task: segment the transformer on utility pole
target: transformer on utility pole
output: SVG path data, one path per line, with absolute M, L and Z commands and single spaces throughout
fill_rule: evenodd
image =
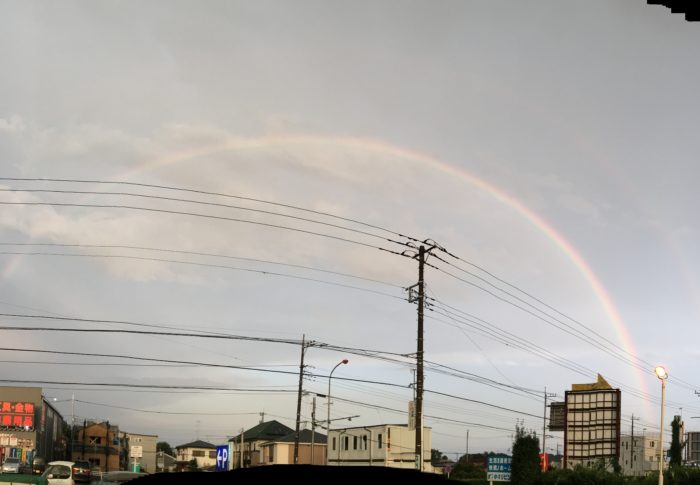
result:
M 424 318 L 425 296 L 424 269 L 426 262 L 426 258 L 432 250 L 439 246 L 433 242 L 426 250 L 425 244 L 429 244 L 427 239 L 418 247 L 418 253 L 411 257 L 418 260 L 419 268 L 418 283 L 409 288 L 409 302 L 416 302 L 418 315 L 417 336 L 416 369 L 415 404 L 415 443 L 416 469 L 423 472 L 423 403 L 424 381 L 423 363 L 424 361 L 424 340 L 423 336 L 424 332 Z M 417 295 L 414 293 L 417 287 Z

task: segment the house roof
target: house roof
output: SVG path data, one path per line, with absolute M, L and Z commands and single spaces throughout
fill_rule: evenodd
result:
M 210 443 L 200 440 L 196 440 L 196 441 L 176 446 L 176 449 L 193 448 L 195 448 L 216 449 L 216 446 Z
M 271 441 L 285 436 L 293 431 L 292 429 L 275 420 L 261 423 L 243 432 L 243 437 L 244 441 L 262 440 L 267 441 Z M 228 440 L 231 441 L 239 441 L 241 436 L 240 434 Z
M 312 443 L 312 431 L 307 429 L 299 431 L 299 443 Z M 295 442 L 295 432 L 292 432 L 284 436 L 270 441 L 267 443 L 291 443 Z M 314 433 L 314 442 L 319 444 L 323 444 L 327 443 L 327 436 L 319 433 Z

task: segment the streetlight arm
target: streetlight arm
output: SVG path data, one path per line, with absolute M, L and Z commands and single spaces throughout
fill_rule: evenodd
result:
M 331 421 L 330 416 L 331 394 L 331 382 L 332 376 L 337 367 L 341 365 L 349 363 L 348 359 L 344 359 L 337 363 L 333 368 L 329 374 L 328 384 L 327 403 L 327 426 L 328 434 L 330 433 L 330 425 Z M 328 444 L 327 442 L 326 459 L 326 465 L 328 465 Z M 328 435 L 327 439 L 328 442 Z

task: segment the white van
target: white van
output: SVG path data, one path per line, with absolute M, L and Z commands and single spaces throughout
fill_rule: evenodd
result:
M 49 485 L 73 485 L 73 468 L 74 462 L 66 461 L 54 461 L 47 464 L 44 472 L 41 476 L 47 479 Z

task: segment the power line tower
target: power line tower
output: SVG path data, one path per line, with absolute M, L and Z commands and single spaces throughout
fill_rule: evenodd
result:
M 418 320 L 417 337 L 415 403 L 415 441 L 416 469 L 423 472 L 423 407 L 424 375 L 423 368 L 424 354 L 423 347 L 425 295 L 424 270 L 426 259 L 431 251 L 439 247 L 434 241 L 426 240 L 418 247 L 418 253 L 410 256 L 418 261 L 418 283 L 408 288 L 409 294 L 409 302 L 417 302 Z M 404 251 L 403 255 L 408 256 L 408 251 Z

